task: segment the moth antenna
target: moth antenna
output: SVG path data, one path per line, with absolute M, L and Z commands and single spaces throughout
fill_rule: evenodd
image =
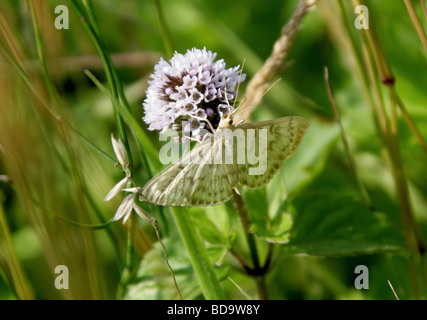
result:
M 227 88 L 227 84 L 226 82 L 224 86 L 225 90 L 225 98 L 227 103 L 229 114 L 233 113 L 231 112 L 231 108 L 228 98 Z
M 262 94 L 261 98 L 265 96 L 269 90 L 270 91 L 273 87 L 273 86 L 277 84 L 281 79 L 280 77 L 279 79 L 277 79 L 274 83 L 270 85 L 266 91 Z M 247 99 L 248 98 L 244 97 L 244 101 L 236 108 L 234 112 L 235 112 L 242 106 L 243 106 Z
M 274 83 L 270 85 L 268 89 L 265 91 L 261 97 L 261 98 L 265 96 L 269 90 L 270 91 L 273 87 L 273 86 L 277 84 L 281 79 L 280 77 L 279 79 L 277 79 Z
M 245 60 L 244 58 L 242 65 L 242 67 L 240 73 L 239 80 L 237 85 L 236 94 L 233 105 L 234 112 L 231 112 L 231 107 L 228 99 L 227 90 L 227 83 L 225 83 L 225 96 L 229 111 L 230 114 L 234 114 L 237 110 L 239 108 L 235 108 L 235 106 L 237 102 L 238 99 L 237 99 L 240 88 L 241 78 L 243 73 L 243 69 L 245 64 Z
M 244 104 L 247 100 L 247 99 L 246 97 L 242 97 L 242 98 L 238 100 L 243 100 L 239 105 L 236 109 L 235 107 L 234 113 L 236 113 L 240 107 L 244 105 Z
M 240 73 L 239 80 L 236 91 L 236 98 L 237 98 L 239 93 L 240 85 L 242 76 L 245 63 L 246 59 L 247 58 L 244 58 L 242 63 L 242 67 Z M 235 107 L 237 100 L 237 99 L 234 100 L 233 108 L 235 108 Z

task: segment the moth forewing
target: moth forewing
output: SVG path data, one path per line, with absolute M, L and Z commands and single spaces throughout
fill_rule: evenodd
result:
M 262 175 L 266 172 L 267 166 L 268 157 L 267 146 L 267 128 L 258 128 L 256 129 L 246 129 L 246 155 L 248 166 L 248 175 Z
M 246 130 L 254 130 L 267 129 L 266 157 L 267 156 L 266 168 L 263 174 L 252 174 L 255 173 L 261 173 L 261 166 L 258 170 L 251 167 L 248 162 L 246 166 L 240 166 L 240 180 L 241 184 L 253 189 L 261 187 L 270 181 L 281 166 L 283 162 L 293 154 L 301 141 L 302 137 L 306 130 L 309 124 L 306 120 L 300 117 L 286 117 L 278 119 L 254 123 L 242 124 L 240 127 Z M 262 146 L 257 150 L 263 150 Z M 249 171 L 251 169 L 251 174 Z

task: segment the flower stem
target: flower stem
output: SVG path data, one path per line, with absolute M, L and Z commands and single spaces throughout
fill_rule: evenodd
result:
M 254 234 L 250 232 L 250 222 L 249 218 L 244 201 L 241 195 L 234 190 L 233 191 L 233 197 L 234 205 L 239 215 L 248 244 L 253 265 L 253 269 L 248 271 L 251 275 L 255 276 L 259 297 L 262 300 L 267 300 L 267 292 L 265 280 L 265 274 L 267 270 L 261 267 L 259 256 L 257 248 Z
M 117 294 L 117 299 L 122 299 L 125 292 L 125 288 L 129 283 L 131 279 L 135 251 L 133 243 L 134 239 L 135 229 L 135 216 L 131 214 L 128 221 L 127 230 L 127 237 L 126 258 L 125 265 L 121 275 L 120 282 Z

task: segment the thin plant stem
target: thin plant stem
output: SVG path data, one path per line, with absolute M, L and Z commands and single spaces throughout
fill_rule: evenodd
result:
M 412 215 L 412 209 L 409 197 L 409 192 L 401 161 L 399 149 L 396 104 L 395 98 L 391 95 L 391 133 L 390 137 L 392 142 L 390 151 L 393 168 L 393 175 L 396 183 L 398 198 L 399 196 L 399 205 L 401 209 L 401 215 L 403 231 L 405 236 L 405 240 L 408 250 L 414 255 L 413 262 L 412 258 L 409 264 L 409 268 L 411 276 L 411 282 L 415 299 L 419 299 L 420 295 L 418 281 L 416 276 L 417 272 L 417 263 L 419 262 L 420 252 L 424 252 L 424 244 L 420 243 L 419 233 L 415 231 L 415 236 L 413 228 L 417 226 Z
M 164 14 L 161 3 L 161 0 L 154 0 L 159 19 L 161 32 L 162 32 L 162 37 L 166 53 L 168 57 L 172 57 L 173 53 L 172 47 L 173 49 L 172 41 L 170 36 L 170 32 L 165 19 Z
M 427 143 L 410 115 L 401 99 L 397 95 L 394 84 L 395 80 L 392 74 L 391 69 L 380 45 L 380 42 L 375 33 L 367 29 L 366 32 L 363 32 L 362 36 L 366 38 L 370 47 L 375 49 L 371 51 L 374 58 L 377 69 L 382 83 L 388 86 L 389 89 L 394 91 L 393 95 L 395 96 L 398 106 L 404 117 L 405 121 L 423 149 L 427 153 Z M 383 102 L 379 105 L 383 106 Z
M 341 136 L 344 146 L 349 162 L 349 166 L 354 179 L 355 179 L 360 193 L 366 204 L 370 207 L 372 207 L 372 204 L 368 194 L 358 175 L 355 161 L 350 148 L 347 137 L 345 133 L 336 103 L 334 97 L 332 89 L 330 82 L 328 69 L 326 66 L 324 69 L 324 78 L 327 90 L 328 97 L 334 113 L 335 117 L 340 129 Z
M 412 1 L 408 0 L 403 0 L 404 3 L 407 9 L 409 15 L 413 23 L 419 38 L 421 42 L 426 54 L 427 54 L 427 38 L 420 20 L 412 3 Z M 425 6 L 423 6 L 423 9 L 425 9 Z
M 165 261 L 170 271 L 171 272 L 175 287 L 176 288 L 180 298 L 180 300 L 183 300 L 183 297 L 176 280 L 176 277 L 172 267 L 171 266 L 168 259 L 168 255 L 166 247 L 161 239 L 157 220 L 154 219 L 152 223 L 153 228 L 155 229 L 156 235 L 164 251 L 165 257 Z
M 401 158 L 399 143 L 397 109 L 398 109 L 397 94 L 394 86 L 395 80 L 392 74 L 391 69 L 381 47 L 380 42 L 375 33 L 372 27 L 362 31 L 362 40 L 366 37 L 368 52 L 373 56 L 375 63 L 375 67 L 382 82 L 388 90 L 390 99 L 390 114 L 391 112 L 389 132 L 384 134 L 389 138 L 386 147 L 391 162 L 392 168 L 391 168 L 395 183 L 396 191 L 400 208 L 404 236 L 407 247 L 413 256 L 413 259 L 409 259 L 409 265 L 411 281 L 413 293 L 415 298 L 419 298 L 420 293 L 417 276 L 417 266 L 419 266 L 425 251 L 425 244 L 414 216 L 411 204 L 407 180 L 405 175 Z M 355 6 L 363 3 L 359 0 L 353 0 Z
M 250 114 L 261 101 L 265 92 L 274 81 L 275 78 L 283 71 L 285 64 L 285 59 L 294 40 L 299 29 L 301 21 L 310 10 L 312 9 L 316 2 L 316 0 L 300 0 L 288 22 L 282 28 L 280 36 L 273 45 L 272 52 L 263 65 L 254 76 L 248 84 L 246 91 L 246 96 L 247 100 L 244 107 L 236 114 L 234 119 L 236 123 L 242 120 L 247 120 L 250 118 Z
M 387 280 L 388 284 L 389 284 L 390 288 L 392 290 L 394 297 L 395 295 L 396 300 L 400 300 L 394 288 L 389 280 Z
M 227 277 L 236 287 L 245 297 L 248 300 L 253 300 L 253 298 L 246 293 L 232 278 L 228 277 Z
M 390 145 L 390 121 L 386 111 L 385 103 L 380 89 L 379 78 L 380 78 L 376 69 L 375 70 L 373 59 L 370 54 L 369 50 L 367 46 L 366 41 L 362 41 L 362 45 L 364 66 L 365 72 L 367 73 L 369 82 L 367 85 L 372 87 L 372 95 L 375 96 L 371 99 L 375 101 L 374 106 L 378 120 L 377 132 L 382 139 L 384 145 L 387 149 Z
M 374 56 L 380 57 L 381 63 L 377 61 L 375 62 L 387 67 L 383 71 L 378 64 L 376 67 L 378 68 L 379 76 L 388 90 L 390 101 L 390 108 L 391 114 L 389 138 L 390 138 L 390 142 L 389 149 L 391 154 L 391 158 L 398 172 L 399 182 L 396 183 L 399 190 L 401 188 L 400 195 L 404 210 L 408 216 L 408 224 L 412 226 L 416 236 L 418 245 L 418 251 L 422 254 L 425 250 L 425 244 L 418 226 L 413 216 L 409 198 L 410 200 L 409 191 L 407 185 L 407 181 L 403 171 L 403 165 L 401 159 L 398 132 L 398 120 L 397 109 L 399 108 L 403 115 L 405 120 L 409 119 L 408 123 L 413 132 L 416 137 L 421 139 L 420 143 L 423 148 L 425 148 L 426 144 L 416 126 L 412 120 L 403 103 L 396 91 L 394 78 L 386 58 L 380 45 L 380 41 L 378 39 L 374 41 L 373 39 L 376 39 L 376 35 L 370 28 L 365 32 L 369 43 L 369 47 Z
M 102 60 L 110 89 L 113 104 L 116 116 L 116 121 L 120 136 L 124 144 L 129 162 L 131 164 L 129 170 L 132 178 L 133 169 L 132 164 L 132 156 L 123 119 L 118 109 L 118 105 L 114 99 L 118 100 L 120 96 L 118 87 L 121 87 L 120 81 L 112 64 L 111 58 L 106 48 L 90 2 L 85 0 L 81 0 L 86 14 L 86 17 L 83 13 L 83 11 L 76 0 L 72 0 L 75 10 L 84 18 L 81 19 L 85 28 L 89 34 Z M 127 285 L 130 280 L 131 272 L 133 265 L 134 248 L 133 243 L 134 234 L 133 217 L 130 218 L 127 235 L 127 245 L 125 265 L 120 283 L 121 292 L 126 285 Z M 125 105 L 125 106 L 129 112 L 129 105 Z
M 112 96 L 120 98 L 119 87 L 121 87 L 121 83 L 117 75 L 109 53 L 104 42 L 92 8 L 91 2 L 86 0 L 81 0 L 86 11 L 87 19 L 82 19 L 83 24 L 86 25 L 86 29 L 89 33 L 102 60 Z M 129 163 L 132 163 L 132 154 L 130 150 L 129 144 L 124 122 L 118 110 L 114 108 L 116 116 L 116 121 L 120 136 L 126 148 Z M 125 107 L 130 110 L 129 104 L 125 104 Z
M 340 11 L 339 17 L 342 19 L 341 28 L 339 28 L 345 32 L 346 40 L 350 41 L 350 52 L 356 61 L 356 68 L 361 81 L 360 81 L 365 98 L 368 102 L 368 106 L 370 110 L 377 132 L 384 143 L 384 144 L 388 144 L 388 137 L 383 133 L 388 132 L 387 127 L 387 119 L 384 115 L 385 107 L 381 95 L 375 95 L 375 100 L 372 96 L 370 89 L 372 85 L 374 94 L 380 91 L 376 90 L 377 86 L 374 75 L 372 73 L 372 68 L 369 67 L 370 61 L 367 57 L 366 47 L 362 44 L 362 52 L 359 51 L 355 40 L 352 36 L 350 29 L 350 23 L 346 17 L 344 6 L 342 0 L 338 0 L 338 7 Z
M 427 21 L 427 8 L 425 3 L 424 0 L 419 0 L 422 8 L 423 10 L 424 16 L 426 19 Z
M 388 86 L 389 90 L 394 91 L 393 94 L 398 106 L 404 117 L 404 119 L 410 129 L 411 130 L 426 154 L 427 154 L 427 143 L 410 115 L 401 99 L 397 95 L 394 84 L 395 80 L 388 65 L 387 60 L 382 52 L 382 50 L 379 45 L 379 42 L 374 33 L 367 30 L 368 31 L 362 35 L 365 36 L 370 47 L 375 49 L 372 52 L 378 71 L 380 77 L 383 84 Z
M 249 218 L 244 201 L 241 195 L 234 190 L 233 191 L 233 197 L 234 205 L 239 215 L 242 224 L 246 239 L 248 244 L 253 266 L 253 272 L 257 286 L 258 290 L 259 298 L 262 300 L 267 300 L 267 292 L 265 280 L 265 271 L 261 266 L 258 252 L 257 248 L 254 234 L 250 230 L 250 222 Z
M 58 94 L 55 87 L 53 82 L 50 77 L 47 65 L 45 54 L 45 50 L 43 40 L 40 31 L 36 11 L 34 5 L 33 0 L 29 0 L 30 9 L 32 17 L 35 38 L 38 56 L 41 66 L 44 80 L 50 99 L 53 105 L 56 106 L 58 101 Z
M 109 61 L 109 55 L 103 43 L 102 38 L 99 38 L 100 33 L 95 20 L 91 7 L 87 1 L 82 1 L 84 5 L 84 9 L 80 6 L 77 0 L 71 0 L 71 2 L 76 11 L 81 18 L 81 22 L 89 35 L 102 61 L 104 68 L 111 95 L 112 96 L 118 99 L 117 83 L 113 74 L 111 59 Z M 129 161 L 131 162 L 132 158 L 128 142 L 127 135 L 124 125 L 123 120 L 119 114 L 118 110 L 114 107 L 119 134 L 126 148 Z
M 124 122 L 123 115 L 118 109 L 120 105 L 124 106 L 126 112 L 130 114 L 131 108 L 124 91 L 123 85 L 112 62 L 111 56 L 109 54 L 104 41 L 93 10 L 91 2 L 87 0 L 82 0 L 83 6 L 87 13 L 88 19 L 82 19 L 83 23 L 88 25 L 86 28 L 94 42 L 105 68 L 108 82 L 109 84 L 112 99 L 117 99 L 120 103 L 113 104 L 116 115 L 117 126 L 118 126 L 120 136 L 126 148 L 130 164 L 132 164 L 132 154 L 130 149 Z M 146 155 L 143 150 L 143 148 L 140 148 L 141 158 L 146 169 L 150 176 L 150 167 L 148 163 Z M 168 230 L 167 221 L 164 215 L 164 212 L 162 208 L 158 208 L 157 210 L 164 225 L 166 230 Z M 83 15 L 83 11 L 76 2 L 75 7 L 79 14 Z M 136 131 L 132 130 L 134 136 Z M 144 148 L 148 144 L 143 144 Z M 73 0 L 74 4 L 77 0 Z
M 420 131 L 413 120 L 406 107 L 402 100 L 397 94 L 394 85 L 392 88 L 391 86 L 392 93 L 401 112 L 410 129 L 413 133 L 421 146 L 426 154 L 427 156 L 427 143 Z
M 134 237 L 135 219 L 134 215 L 130 215 L 127 225 L 127 234 L 126 255 L 126 259 L 124 268 L 121 275 L 120 282 L 117 294 L 117 298 L 121 299 L 125 293 L 125 289 L 131 280 L 135 250 L 133 244 Z

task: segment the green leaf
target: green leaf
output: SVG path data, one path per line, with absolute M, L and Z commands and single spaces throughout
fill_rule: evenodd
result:
M 145 254 L 137 271 L 136 279 L 131 284 L 127 286 L 127 291 L 124 298 L 128 300 L 162 300 L 179 299 L 178 293 L 174 285 L 171 273 L 165 262 L 164 251 L 158 241 L 151 250 Z M 184 299 L 197 299 L 202 293 L 201 286 L 193 270 L 191 262 L 178 235 L 163 240 L 168 252 L 168 260 L 174 271 L 179 288 L 183 295 Z M 215 269 L 215 274 L 218 279 L 224 280 L 228 273 L 228 268 L 224 266 Z
M 228 244 L 226 245 L 207 246 L 207 253 L 210 261 L 213 263 L 218 266 L 222 265 L 222 263 L 230 247 Z
M 278 214 L 274 220 L 268 221 L 269 223 L 265 225 L 253 225 L 252 229 L 256 234 L 260 238 L 273 243 L 285 243 L 289 242 L 289 239 L 292 226 L 292 216 L 286 212 L 282 214 Z
M 208 256 L 210 261 L 217 265 L 221 265 L 225 256 L 230 248 L 233 239 L 235 235 L 235 231 L 230 216 L 225 207 L 219 206 L 214 207 L 192 208 L 187 210 L 191 215 L 193 221 L 203 239 L 207 241 L 206 245 Z
M 289 241 L 289 236 L 292 225 L 292 219 L 291 215 L 282 213 L 284 212 L 277 209 L 275 204 L 274 209 L 270 210 L 270 206 L 276 202 L 277 202 L 277 195 L 275 196 L 267 195 L 267 187 L 254 190 L 249 189 L 245 191 L 245 201 L 250 218 L 251 224 L 251 231 L 255 233 L 260 238 L 269 242 L 280 243 L 285 243 Z M 273 211 L 275 215 L 271 217 Z M 279 190 L 283 190 L 280 187 Z
M 227 213 L 223 210 L 219 210 L 216 207 L 214 211 L 212 207 L 206 207 L 204 208 L 194 208 L 188 209 L 194 223 L 203 238 L 210 243 L 216 245 L 223 245 L 229 242 L 228 236 L 230 233 L 230 222 Z
M 290 252 L 297 253 L 304 253 L 313 255 L 336 256 L 396 251 L 404 250 L 404 242 L 400 231 L 391 224 L 384 213 L 371 211 L 361 202 L 349 196 L 343 195 L 321 193 L 301 194 L 292 201 L 295 218 L 294 228 L 292 229 L 290 242 L 287 246 Z
M 266 188 L 264 187 L 262 188 L 253 190 L 251 189 L 245 189 L 244 196 L 245 202 L 251 223 L 254 225 L 262 225 L 266 224 L 269 219 L 269 214 L 268 210 L 269 207 L 267 199 L 267 195 Z

